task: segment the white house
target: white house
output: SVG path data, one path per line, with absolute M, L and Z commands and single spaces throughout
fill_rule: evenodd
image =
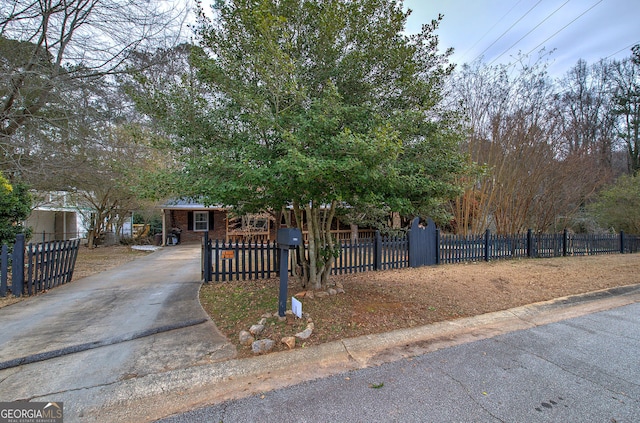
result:
M 84 208 L 73 201 L 71 195 L 67 192 L 59 191 L 44 193 L 37 193 L 33 194 L 35 205 L 31 214 L 25 222 L 25 226 L 32 228 L 32 242 L 43 242 L 55 240 L 67 240 L 75 238 L 86 238 L 86 217 L 90 216 L 90 209 Z

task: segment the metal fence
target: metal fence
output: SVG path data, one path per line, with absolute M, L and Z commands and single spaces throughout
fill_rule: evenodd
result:
M 0 261 L 0 296 L 5 297 L 9 291 L 16 297 L 23 295 L 33 295 L 38 293 L 66 283 L 72 280 L 75 264 L 80 243 L 80 239 L 64 241 L 57 241 L 42 243 L 31 243 L 25 246 L 24 235 L 18 235 L 10 255 L 6 245 L 2 246 Z
M 340 249 L 331 271 L 332 275 L 410 267 L 410 256 L 423 253 L 435 255 L 431 260 L 416 260 L 421 263 L 444 264 L 522 258 L 541 258 L 626 253 L 638 252 L 640 245 L 640 237 L 626 234 L 570 234 L 567 230 L 559 234 L 537 234 L 531 231 L 526 233 L 508 236 L 492 234 L 488 230 L 484 234 L 469 236 L 442 234 L 437 229 L 429 234 L 434 237 L 435 250 L 418 248 L 418 252 L 410 250 L 409 236 L 386 237 L 377 232 L 373 238 L 354 240 L 345 240 L 340 243 Z M 276 242 L 247 243 L 212 241 L 205 238 L 203 249 L 203 281 L 224 281 L 271 278 L 279 276 L 279 249 Z M 289 271 L 293 272 L 296 261 L 294 256 L 302 254 L 303 247 L 292 251 Z

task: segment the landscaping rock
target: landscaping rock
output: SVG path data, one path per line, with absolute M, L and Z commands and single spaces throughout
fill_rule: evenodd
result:
M 257 323 L 260 325 L 265 325 L 267 321 L 267 319 L 265 318 L 261 318 L 259 322 Z
M 247 346 L 251 345 L 254 341 L 254 338 L 249 331 L 241 331 L 239 334 L 239 342 L 243 345 Z
M 319 291 L 314 294 L 314 295 L 319 298 L 325 297 L 329 296 L 329 293 L 324 291 Z
M 284 337 L 281 339 L 281 343 L 285 344 L 289 349 L 293 349 L 295 347 L 296 339 L 295 337 L 290 336 L 288 337 Z
M 260 324 L 256 325 L 252 325 L 250 329 L 249 330 L 250 333 L 255 336 L 261 334 L 264 329 L 264 325 Z
M 255 341 L 252 344 L 252 352 L 255 354 L 261 354 L 269 352 L 273 347 L 274 347 L 275 343 L 273 340 L 269 339 L 263 339 Z
M 329 290 L 327 291 L 329 295 L 336 295 L 338 293 L 336 289 L 332 288 L 329 288 L 331 289 L 327 289 Z
M 313 330 L 308 327 L 305 330 L 296 334 L 295 333 L 295 337 L 300 339 L 303 340 L 308 339 L 311 335 Z

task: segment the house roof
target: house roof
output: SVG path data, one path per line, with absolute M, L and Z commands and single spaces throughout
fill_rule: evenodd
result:
M 195 199 L 187 198 L 180 198 L 178 199 L 173 199 L 169 200 L 164 204 L 160 206 L 161 209 L 178 210 L 226 210 L 229 208 L 221 205 L 214 205 L 208 206 L 204 205 L 201 201 Z

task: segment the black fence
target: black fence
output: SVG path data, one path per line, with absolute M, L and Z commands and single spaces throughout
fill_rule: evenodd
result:
M 279 275 L 279 249 L 276 242 L 243 243 L 235 242 L 226 242 L 208 239 L 205 232 L 203 247 L 203 260 L 202 264 L 203 278 L 207 282 L 212 280 L 221 281 L 271 278 Z M 212 272 L 207 272 L 208 268 Z
M 203 239 L 202 270 L 203 281 L 221 281 L 244 280 L 272 278 L 279 276 L 279 269 L 280 251 L 277 242 L 242 243 L 236 242 L 225 242 L 218 240 L 209 240 L 206 234 Z M 340 254 L 336 259 L 331 271 L 333 275 L 340 274 L 408 267 L 408 241 L 406 237 L 382 237 L 378 232 L 374 238 L 352 241 L 342 241 L 340 248 Z M 290 255 L 291 262 L 289 268 L 292 273 L 296 255 L 301 254 L 301 248 L 296 248 Z
M 486 231 L 484 235 L 474 236 L 448 235 L 438 235 L 438 263 L 459 263 L 463 262 L 523 258 L 548 258 L 568 256 L 581 256 L 638 252 L 640 245 L 640 237 L 623 233 L 617 234 L 570 234 L 567 230 L 560 234 L 537 234 L 530 231 L 521 235 L 507 236 L 496 235 Z
M 623 234 L 570 234 L 567 230 L 559 234 L 537 234 L 531 231 L 513 236 L 494 235 L 487 231 L 483 235 L 469 236 L 442 234 L 431 223 L 425 227 L 419 227 L 415 221 L 407 236 L 389 237 L 376 233 L 374 238 L 341 241 L 340 252 L 331 270 L 332 275 L 420 266 L 424 264 L 443 264 L 524 258 L 541 258 L 629 253 L 637 253 L 640 248 L 640 236 Z M 203 244 L 202 278 L 207 282 L 272 278 L 279 275 L 279 249 L 276 242 L 247 243 L 229 243 L 209 240 L 205 237 Z M 302 249 L 292 250 L 289 270 L 293 273 L 294 256 L 301 254 Z M 434 247 L 424 248 L 423 243 Z M 418 257 L 424 255 L 431 257 Z
M 1 276 L 0 281 L 0 296 L 5 297 L 9 291 L 16 297 L 23 295 L 33 295 L 66 283 L 72 280 L 75 264 L 80 243 L 80 239 L 64 241 L 57 241 L 42 243 L 31 243 L 25 246 L 24 235 L 18 235 L 11 254 L 9 254 L 7 246 L 2 246 L 0 261 Z

